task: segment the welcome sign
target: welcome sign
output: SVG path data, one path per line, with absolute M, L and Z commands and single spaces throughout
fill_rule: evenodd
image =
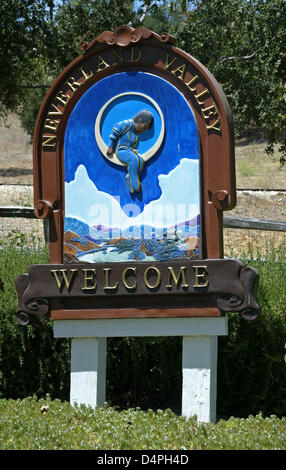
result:
M 90 43 L 82 45 L 83 53 L 66 68 L 52 86 L 44 100 L 37 119 L 34 137 L 34 182 L 35 214 L 41 218 L 49 218 L 50 265 L 31 266 L 28 274 L 19 276 L 16 281 L 19 297 L 18 317 L 25 323 L 30 313 L 39 315 L 49 312 L 52 319 L 184 316 L 221 316 L 227 311 L 241 311 L 248 318 L 255 318 L 260 308 L 253 297 L 259 273 L 236 260 L 223 260 L 222 213 L 235 205 L 234 145 L 231 115 L 226 98 L 213 76 L 195 59 L 174 46 L 174 38 L 165 33 L 160 36 L 144 28 L 133 29 L 127 26 L 120 26 L 113 32 L 104 32 Z

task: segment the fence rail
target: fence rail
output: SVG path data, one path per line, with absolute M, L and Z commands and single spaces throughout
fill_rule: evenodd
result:
M 227 228 L 246 229 L 264 230 L 273 231 L 277 231 L 286 232 L 286 222 L 272 220 L 268 220 L 252 218 L 238 218 L 234 217 L 224 216 L 223 219 L 223 226 Z M 22 207 L 13 206 L 9 207 L 0 207 L 0 218 L 29 218 L 36 219 L 33 208 L 31 207 Z
M 224 227 L 228 228 L 251 229 L 259 230 L 278 231 L 286 232 L 286 222 L 275 221 L 271 220 L 258 219 L 254 218 L 253 219 L 247 218 L 238 218 L 223 216 L 223 223 Z
M 241 188 L 236 188 L 236 191 L 239 192 L 245 191 L 258 192 L 286 192 L 286 188 L 257 188 L 239 187 Z M 12 183 L 6 184 L 8 183 L 0 183 L 0 187 L 5 186 L 26 187 L 33 189 L 33 184 L 26 184 Z M 0 152 L 3 153 L 4 155 L 4 152 Z
M 22 218 L 36 218 L 33 208 L 29 207 L 10 206 L 12 207 L 0 207 L 0 217 L 5 218 L 15 218 L 13 217 Z
M 10 206 L 8 207 L 0 207 L 0 219 L 2 218 L 15 219 L 19 218 L 28 219 L 32 219 L 40 221 L 35 215 L 34 210 L 32 207 Z M 43 231 L 42 233 L 44 237 L 46 244 L 49 240 L 49 223 L 48 219 L 42 219 L 43 225 Z

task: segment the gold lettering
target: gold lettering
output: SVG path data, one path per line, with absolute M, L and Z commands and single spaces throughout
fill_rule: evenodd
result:
M 78 87 L 79 87 L 83 84 L 81 82 L 77 82 L 74 77 L 70 77 L 68 81 L 66 83 L 71 89 L 73 93 L 77 91 Z
M 132 47 L 131 52 L 131 62 L 138 62 L 140 61 L 142 56 L 142 52 L 140 48 L 136 47 Z M 136 58 L 134 58 L 134 53 L 136 50 L 138 54 Z
M 55 148 L 56 146 L 56 136 L 51 136 L 43 135 L 43 139 L 47 139 L 42 142 L 42 147 L 50 147 Z
M 83 285 L 82 290 L 95 289 L 97 285 L 95 281 L 96 269 L 82 269 L 84 278 L 84 282 Z M 92 281 L 92 285 L 87 285 L 89 284 L 88 281 Z
M 100 56 L 98 56 L 98 67 L 97 71 L 100 71 L 110 66 L 107 62 L 105 62 L 103 58 Z
M 44 128 L 47 129 L 52 130 L 56 132 L 57 132 L 58 124 L 59 126 L 59 121 L 50 119 L 46 119 Z
M 218 131 L 221 132 L 221 128 L 220 126 L 218 127 L 214 127 L 219 123 L 219 119 L 218 118 L 215 122 L 210 125 L 205 126 L 207 127 L 207 130 L 209 130 L 213 129 Z
M 217 109 L 215 105 L 215 104 L 212 105 L 206 108 L 203 108 L 201 109 L 205 120 L 210 119 L 212 117 L 217 115 L 218 113 Z
M 62 269 L 60 270 L 51 270 L 51 272 L 54 276 L 59 289 L 61 291 L 65 284 L 68 290 L 70 290 L 71 284 L 73 280 L 74 276 L 74 275 L 77 271 L 77 269 L 70 269 L 71 273 L 69 280 L 67 276 L 67 271 L 66 269 Z M 58 272 L 62 272 L 62 276 L 61 280 L 59 279 Z
M 217 118 L 212 124 L 208 125 L 207 126 L 207 130 L 212 129 L 216 130 L 220 132 L 221 131 L 221 127 L 214 127 L 219 123 L 218 112 L 216 107 L 214 103 L 213 105 L 210 106 L 206 108 L 203 108 L 201 109 L 204 117 L 206 121 Z
M 64 106 L 66 106 L 71 97 L 69 95 L 65 94 L 61 91 L 56 95 L 56 98 L 54 98 L 61 102 Z
M 209 93 L 209 91 L 206 87 L 205 90 L 200 93 L 201 94 L 195 95 L 195 97 L 199 105 L 202 106 L 204 104 L 203 101 L 201 101 L 198 99 L 204 96 Z
M 184 79 L 185 72 L 186 66 L 186 64 L 184 64 L 180 66 L 173 70 L 172 69 L 172 73 L 176 75 L 176 76 L 182 80 Z M 179 74 L 176 73 L 180 72 L 179 73 Z
M 118 285 L 118 281 L 114 286 L 109 286 L 109 277 L 111 270 L 111 268 L 104 268 L 103 270 L 105 273 L 105 283 L 104 290 L 113 289 L 117 289 Z
M 195 285 L 192 287 L 197 288 L 199 288 L 208 287 L 209 283 L 209 281 L 207 278 L 207 274 L 208 274 L 207 270 L 207 266 L 194 266 L 195 278 Z M 200 283 L 200 280 L 205 281 Z M 199 271 L 202 270 L 201 272 Z
M 85 80 L 85 81 L 92 77 L 93 76 L 93 72 L 91 71 L 89 75 L 85 72 L 83 68 L 80 68 L 80 69 Z
M 145 270 L 144 275 L 144 281 L 147 287 L 151 289 L 155 289 L 160 285 L 161 281 L 161 272 L 155 267 L 149 267 Z M 148 281 L 148 274 L 150 270 L 154 270 L 156 272 L 157 276 L 157 280 L 155 284 L 153 285 L 151 285 Z
M 173 58 L 167 53 L 166 57 L 165 66 L 165 70 L 167 70 L 177 59 L 178 58 Z M 173 60 L 170 60 L 171 59 Z
M 121 61 L 119 62 L 123 62 L 124 58 L 123 60 L 123 50 L 121 49 L 118 51 L 114 49 L 113 48 L 113 53 L 115 57 L 116 57 Z M 117 64 L 116 60 L 114 63 L 113 61 L 113 65 L 117 65 Z
M 123 271 L 122 276 L 122 281 L 127 290 L 131 290 L 136 289 L 137 285 L 137 281 L 135 280 L 133 285 L 128 285 L 126 281 L 126 276 L 128 271 L 132 271 L 136 276 L 136 267 L 128 267 Z
M 178 277 L 177 278 L 172 267 L 168 267 L 169 272 L 168 283 L 166 286 L 167 288 L 171 288 L 172 287 L 171 282 L 173 278 L 177 288 L 179 287 L 180 281 L 182 278 L 182 287 L 184 288 L 188 287 L 188 284 L 186 282 L 186 271 L 185 273 L 186 267 L 181 267 L 180 270 Z
M 191 87 L 191 86 L 195 81 L 199 79 L 198 75 L 195 75 L 189 82 L 185 83 L 188 88 L 189 88 L 191 92 L 196 92 L 196 89 Z
M 63 114 L 63 112 L 54 104 L 52 104 L 51 107 L 57 110 L 55 111 L 50 110 L 48 114 L 48 116 L 51 115 L 62 116 Z

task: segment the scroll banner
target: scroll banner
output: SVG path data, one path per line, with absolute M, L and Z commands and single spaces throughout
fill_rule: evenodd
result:
M 28 274 L 19 275 L 15 282 L 18 293 L 19 302 L 17 316 L 19 323 L 24 324 L 29 323 L 29 314 L 40 316 L 49 313 L 52 302 L 54 308 L 69 309 L 77 307 L 77 298 L 81 309 L 124 308 L 135 307 L 145 309 L 157 307 L 166 308 L 166 316 L 168 316 L 168 308 L 197 307 L 217 307 L 222 313 L 231 312 L 241 312 L 245 319 L 255 319 L 261 309 L 255 299 L 259 275 L 255 269 L 244 265 L 241 261 L 233 259 L 198 260 L 188 263 L 173 262 L 171 266 L 164 262 L 156 263 L 88 263 L 33 265 L 29 267 Z

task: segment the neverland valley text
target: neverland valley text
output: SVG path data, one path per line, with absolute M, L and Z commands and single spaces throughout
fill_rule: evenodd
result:
M 57 145 L 57 138 L 59 126 L 64 115 L 66 108 L 73 97 L 80 94 L 80 90 L 91 85 L 113 67 L 128 66 L 137 66 L 142 64 L 142 70 L 149 64 L 155 69 L 168 72 L 172 76 L 177 78 L 190 92 L 195 105 L 199 110 L 205 122 L 207 132 L 216 132 L 221 134 L 222 130 L 218 109 L 211 94 L 211 91 L 204 85 L 203 80 L 198 71 L 193 68 L 190 63 L 186 61 L 179 55 L 175 53 L 170 54 L 165 51 L 163 57 L 161 49 L 159 54 L 151 54 L 147 47 L 134 46 L 134 47 L 124 49 L 118 48 L 113 48 L 86 60 L 79 66 L 75 68 L 70 76 L 63 82 L 61 81 L 57 93 L 49 103 L 43 125 L 41 140 L 41 146 L 44 151 L 55 150 Z

